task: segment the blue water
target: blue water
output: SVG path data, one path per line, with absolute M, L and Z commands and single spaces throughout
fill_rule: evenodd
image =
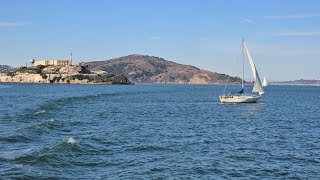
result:
M 316 179 L 320 177 L 320 87 L 302 86 L 268 86 L 267 92 L 257 104 L 220 104 L 218 98 L 225 86 L 215 85 L 154 85 L 150 84 L 136 85 L 66 85 L 0 84 L 0 177 L 6 179 L 16 178 L 101 179 L 215 179 L 223 178 L 232 179 L 240 178 L 273 179 Z

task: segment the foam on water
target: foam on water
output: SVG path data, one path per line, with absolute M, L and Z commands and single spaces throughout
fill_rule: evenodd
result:
M 15 164 L 15 167 L 18 168 L 22 168 L 23 166 L 23 164 Z
M 45 110 L 40 110 L 42 111 L 38 111 L 34 113 L 35 115 L 45 113 L 47 111 Z
M 68 137 L 67 143 L 71 144 L 75 144 L 75 142 L 76 142 L 74 138 L 70 137 L 69 139 Z

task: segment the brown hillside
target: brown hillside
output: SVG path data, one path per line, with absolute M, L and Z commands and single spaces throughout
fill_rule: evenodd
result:
M 229 78 L 229 83 L 240 83 L 241 79 L 237 77 L 230 77 L 228 75 L 202 70 L 196 67 L 190 65 L 186 65 L 180 64 L 157 57 L 144 55 L 131 55 L 103 61 L 88 62 L 86 63 L 91 71 L 106 71 L 110 73 L 117 74 L 122 74 L 127 77 L 128 77 L 131 82 L 138 83 L 166 83 L 189 84 L 217 84 L 226 83 Z

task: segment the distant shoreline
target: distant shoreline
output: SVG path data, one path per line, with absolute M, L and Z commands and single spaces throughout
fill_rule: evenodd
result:
M 216 83 L 214 84 L 200 84 L 182 83 L 140 83 L 142 82 L 134 83 L 118 83 L 120 84 L 114 83 L 115 84 L 111 83 L 39 83 L 21 82 L 0 82 L 0 86 L 2 84 L 59 84 L 64 85 L 62 84 L 86 85 L 217 85 L 222 86 L 227 84 Z M 274 83 L 270 82 L 268 86 L 312 86 L 316 87 L 320 86 L 320 84 L 290 84 Z M 240 86 L 242 84 L 228 84 L 228 86 L 235 86 L 239 85 Z M 248 84 L 246 85 L 251 85 L 252 87 L 252 84 Z
M 289 84 L 283 83 L 270 83 L 270 85 L 281 86 L 320 86 L 320 84 L 293 84 L 287 83 Z

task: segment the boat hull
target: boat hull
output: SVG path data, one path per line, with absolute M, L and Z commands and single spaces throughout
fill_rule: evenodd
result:
M 223 103 L 256 103 L 261 97 L 262 96 L 248 95 L 236 95 L 232 96 L 219 96 L 220 101 Z

